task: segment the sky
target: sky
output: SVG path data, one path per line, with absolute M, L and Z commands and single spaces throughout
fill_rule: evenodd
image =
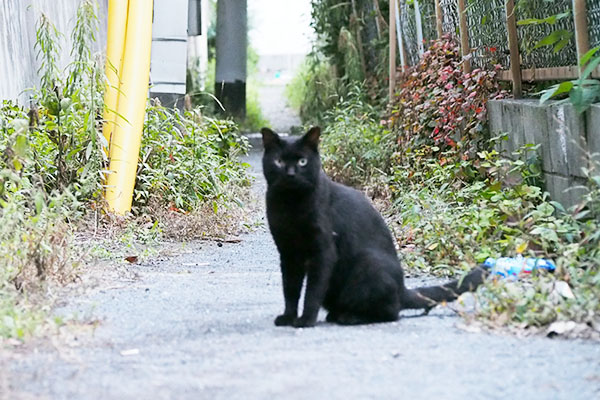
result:
M 313 33 L 310 27 L 310 0 L 247 0 L 249 23 L 249 39 L 251 44 L 256 50 L 259 55 L 272 54 L 307 54 L 311 48 L 311 38 Z

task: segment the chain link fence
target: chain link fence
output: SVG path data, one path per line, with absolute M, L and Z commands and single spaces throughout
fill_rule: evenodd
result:
M 495 65 L 500 65 L 503 70 L 509 70 L 511 61 L 508 37 L 507 8 L 507 0 L 417 0 L 399 0 L 401 27 L 400 31 L 404 44 L 407 66 L 415 65 L 420 58 L 418 38 L 422 37 L 426 48 L 429 41 L 438 37 L 437 25 L 440 21 L 442 34 L 454 36 L 457 40 L 466 33 L 460 31 L 461 3 L 463 3 L 467 29 L 466 35 L 469 45 L 469 63 L 476 68 L 490 68 Z M 578 63 L 578 57 L 576 41 L 576 26 L 573 7 L 573 0 L 514 0 L 519 63 L 521 70 L 530 72 L 529 76 L 536 80 L 561 78 L 561 74 L 570 79 Z M 600 0 L 586 0 L 587 26 L 590 47 L 600 46 Z M 538 44 L 550 35 L 556 39 L 549 44 L 542 46 Z M 545 74 L 530 73 L 541 69 L 554 70 Z M 436 6 L 441 12 L 436 16 Z M 549 19 L 552 15 L 559 17 Z M 420 13 L 415 12 L 418 6 Z

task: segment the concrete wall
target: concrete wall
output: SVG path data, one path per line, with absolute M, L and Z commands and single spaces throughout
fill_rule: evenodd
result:
M 0 99 L 17 99 L 23 104 L 28 103 L 29 95 L 24 89 L 40 86 L 37 72 L 39 65 L 36 56 L 35 44 L 36 38 L 36 25 L 42 13 L 46 14 L 56 27 L 64 36 L 61 44 L 60 67 L 64 68 L 69 62 L 69 55 L 71 48 L 70 34 L 75 24 L 77 9 L 82 0 L 0 0 Z M 97 0 L 98 6 L 99 31 L 96 37 L 95 51 L 103 51 L 106 42 L 107 0 Z
M 540 105 L 538 100 L 520 100 L 508 99 L 506 100 L 490 101 L 488 107 L 490 127 L 493 135 L 508 133 L 508 140 L 500 144 L 501 149 L 509 154 L 525 144 L 539 144 L 546 189 L 553 198 L 566 206 L 570 206 L 578 203 L 586 190 L 580 186 L 586 184 L 582 170 L 591 166 L 590 155 L 600 151 L 600 105 L 596 105 L 584 114 L 579 115 L 570 104 L 553 102 Z

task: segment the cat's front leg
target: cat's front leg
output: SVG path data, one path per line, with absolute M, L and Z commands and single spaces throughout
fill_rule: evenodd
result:
M 302 316 L 294 321 L 293 326 L 299 328 L 315 326 L 320 308 L 328 288 L 331 275 L 336 256 L 336 250 L 332 244 L 321 249 L 318 253 L 319 255 L 308 263 L 307 280 L 304 307 Z
M 276 326 L 292 326 L 297 318 L 297 309 L 305 273 L 303 267 L 293 262 L 287 261 L 282 258 L 281 263 L 281 267 L 283 283 L 283 287 L 285 302 L 285 310 L 283 314 L 276 317 L 274 322 Z

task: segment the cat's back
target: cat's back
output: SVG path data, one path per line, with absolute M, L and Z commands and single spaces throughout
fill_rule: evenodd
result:
M 385 221 L 362 192 L 344 185 L 331 181 L 330 200 L 330 211 L 332 219 L 332 223 L 337 234 L 342 235 L 342 239 L 348 242 L 347 244 L 352 246 L 393 247 L 393 242 Z

